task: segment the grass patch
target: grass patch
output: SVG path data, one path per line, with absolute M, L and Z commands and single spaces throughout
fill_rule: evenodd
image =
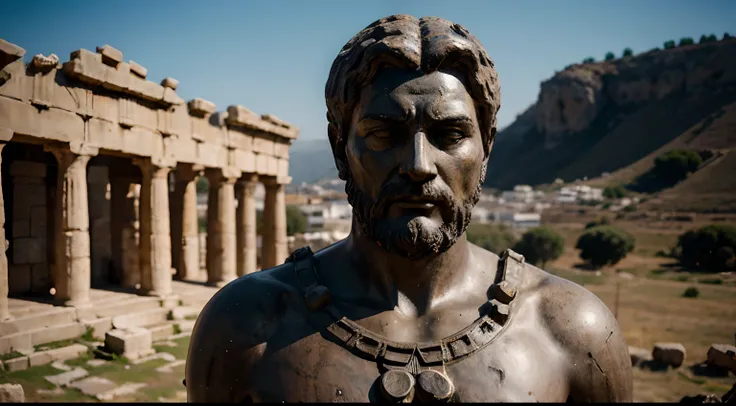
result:
M 0 354 L 0 360 L 3 361 L 13 359 L 18 357 L 22 357 L 24 355 L 21 353 L 16 351 L 12 351 L 12 352 L 4 354 Z
M 79 339 L 72 339 L 62 340 L 34 346 L 35 351 L 42 351 L 61 348 L 69 346 L 74 344 L 79 343 Z
M 190 337 L 184 337 L 172 341 L 177 344 L 175 347 L 172 347 L 160 345 L 154 345 L 154 349 L 158 352 L 166 352 L 173 355 L 178 359 L 186 359 L 188 351 L 190 341 Z
M 723 279 L 717 278 L 705 278 L 697 281 L 698 283 L 714 285 L 720 285 L 724 284 L 724 283 Z
M 697 378 L 688 376 L 688 375 L 681 371 L 678 371 L 678 377 L 683 380 L 700 385 L 706 383 L 706 380 L 702 378 Z
M 559 277 L 569 280 L 582 286 L 591 285 L 595 285 L 604 283 L 605 279 L 605 275 L 598 275 L 593 272 L 578 272 L 570 270 L 556 269 L 550 269 L 548 272 Z
M 196 320 L 198 318 L 198 314 L 193 314 L 195 315 L 189 315 L 185 316 L 185 320 Z
M 85 341 L 92 342 L 96 341 L 95 337 L 94 336 L 94 328 L 92 327 L 87 327 L 86 331 L 85 332 L 81 337 L 81 339 Z
M 178 324 L 174 324 L 172 328 L 173 330 L 173 335 L 176 335 L 181 333 L 182 331 Z

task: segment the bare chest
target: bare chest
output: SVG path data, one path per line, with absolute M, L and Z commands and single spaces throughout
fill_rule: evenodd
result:
M 286 347 L 271 352 L 267 349 L 248 381 L 248 393 L 254 401 L 319 402 L 382 402 L 381 389 L 382 370 L 377 362 L 357 356 L 342 345 L 317 333 L 303 338 Z M 453 385 L 452 402 L 504 402 L 519 401 L 564 402 L 569 394 L 564 362 L 550 341 L 524 328 L 509 327 L 485 347 L 466 358 L 444 366 L 444 373 Z

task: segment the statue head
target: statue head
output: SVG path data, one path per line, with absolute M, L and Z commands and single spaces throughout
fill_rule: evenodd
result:
M 346 191 L 356 220 L 364 234 L 386 250 L 408 258 L 419 258 L 446 251 L 463 235 L 470 221 L 472 209 L 479 199 L 496 130 L 496 115 L 500 105 L 500 89 L 496 70 L 479 41 L 461 26 L 437 17 L 416 18 L 406 15 L 395 15 L 378 20 L 361 31 L 344 46 L 333 63 L 326 87 L 328 133 L 340 179 L 346 180 Z

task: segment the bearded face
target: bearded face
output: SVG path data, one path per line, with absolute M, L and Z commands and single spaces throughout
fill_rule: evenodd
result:
M 462 82 L 453 75 L 437 72 L 427 75 L 419 73 L 387 70 L 378 74 L 372 84 L 363 89 L 359 105 L 354 110 L 351 128 L 345 147 L 347 160 L 346 189 L 357 222 L 366 236 L 388 251 L 409 258 L 420 258 L 447 251 L 465 231 L 470 221 L 472 209 L 479 199 L 487 162 L 473 101 Z

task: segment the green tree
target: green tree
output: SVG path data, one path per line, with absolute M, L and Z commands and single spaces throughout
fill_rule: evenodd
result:
M 722 38 L 724 40 L 728 40 L 728 39 L 732 38 L 730 34 L 727 32 L 725 32 Z
M 610 199 L 617 199 L 625 197 L 627 193 L 626 189 L 621 185 L 614 185 L 612 186 L 608 186 L 604 188 L 603 193 L 603 197 Z
M 680 253 L 679 259 L 682 264 L 690 268 L 708 271 L 723 271 L 736 268 L 735 264 L 736 260 L 734 253 L 736 250 L 736 227 L 728 225 L 708 225 L 698 229 L 690 230 L 681 235 L 678 239 L 678 243 L 676 248 Z
M 684 37 L 680 39 L 678 47 L 679 46 L 692 45 L 694 44 L 694 40 L 690 37 Z
M 499 224 L 471 224 L 466 231 L 466 236 L 468 241 L 485 249 L 494 253 L 499 254 L 505 250 L 512 247 L 518 238 L 506 226 Z
M 622 56 L 624 57 L 628 57 L 633 56 L 633 50 L 630 48 L 625 48 L 623 51 Z
M 557 259 L 563 253 L 564 247 L 564 238 L 550 228 L 541 226 L 534 228 L 523 234 L 521 239 L 516 243 L 512 249 L 523 255 L 529 263 L 536 265 L 540 264 L 544 268 L 548 262 Z
M 287 205 L 286 208 L 287 235 L 293 235 L 297 233 L 303 233 L 306 231 L 308 220 L 306 215 L 300 210 L 299 206 L 295 205 Z
M 713 34 L 709 34 L 711 35 L 702 35 L 700 38 L 699 42 L 700 44 L 712 42 L 716 42 L 718 41 L 717 37 Z
M 702 163 L 702 159 L 697 152 L 688 150 L 671 150 L 655 158 L 654 168 L 652 169 L 654 177 L 664 185 L 672 185 L 684 179 L 688 173 L 696 171 Z
M 663 43 L 663 48 L 666 49 L 671 49 L 676 47 L 675 41 L 673 40 L 669 40 Z
M 197 179 L 196 184 L 196 190 L 197 194 L 207 194 L 209 189 L 209 183 L 206 177 L 202 176 Z
M 607 61 L 611 61 L 615 59 L 615 54 L 612 52 L 607 52 L 605 55 L 604 60 Z
M 586 64 L 595 63 L 595 59 L 592 57 L 588 57 L 582 60 L 583 64 Z
M 575 247 L 580 250 L 580 257 L 591 265 L 594 269 L 598 269 L 603 266 L 616 264 L 635 248 L 635 239 L 630 235 L 621 229 L 611 226 L 598 226 L 585 231 L 579 238 Z
M 612 222 L 609 218 L 608 216 L 602 216 L 597 219 L 590 222 L 585 225 L 585 229 L 587 230 L 595 227 L 612 224 Z

